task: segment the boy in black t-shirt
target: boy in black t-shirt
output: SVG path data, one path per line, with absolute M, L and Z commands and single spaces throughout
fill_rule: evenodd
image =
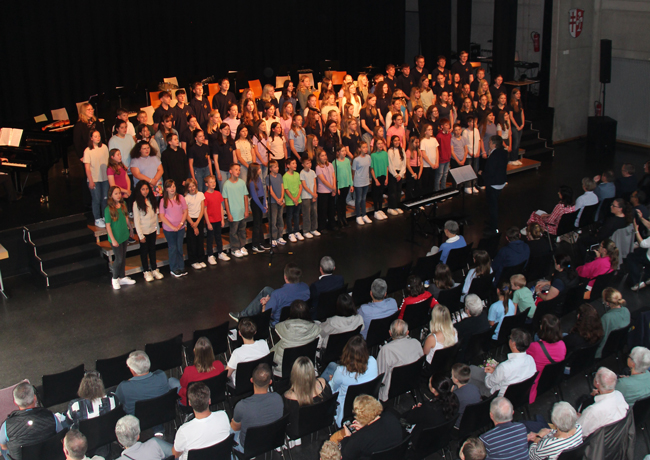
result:
M 413 86 L 413 82 L 410 75 L 410 65 L 406 63 L 402 65 L 401 69 L 403 73 L 396 78 L 396 86 L 403 91 L 406 98 L 409 101 L 411 90 Z
M 440 54 L 437 61 L 437 67 L 432 72 L 432 79 L 437 80 L 437 76 L 441 74 L 444 76 L 445 80 L 448 84 L 451 84 L 451 78 L 449 70 L 445 68 L 446 64 L 446 57 Z
M 507 90 L 503 83 L 503 78 L 501 75 L 497 75 L 494 80 L 493 84 L 489 88 L 490 93 L 492 98 L 492 103 L 496 105 L 500 94 L 502 93 L 507 95 Z
M 395 90 L 397 87 L 397 81 L 395 77 L 396 70 L 394 65 L 389 63 L 386 67 L 386 76 L 384 80 L 387 82 L 391 91 L 391 94 L 395 92 Z
M 173 108 L 174 122 L 174 128 L 180 135 L 187 129 L 188 125 L 188 119 L 190 115 L 194 115 L 194 109 L 187 104 L 187 97 L 185 89 L 180 89 L 176 91 L 177 105 Z
M 473 99 L 475 94 L 478 90 L 479 85 L 482 80 L 485 79 L 485 69 L 481 67 L 479 67 L 477 71 L 477 75 L 476 76 L 470 84 L 471 98 Z
M 454 74 L 459 74 L 461 78 L 461 82 L 471 84 L 473 80 L 472 69 L 471 65 L 468 61 L 468 53 L 465 51 L 461 51 L 459 55 L 459 60 L 452 65 L 451 70 Z
M 420 80 L 423 75 L 428 75 L 428 70 L 424 67 L 425 63 L 425 58 L 421 55 L 415 56 L 415 68 L 411 69 L 411 78 L 414 86 L 420 86 Z
M 173 109 L 170 105 L 171 101 L 171 94 L 167 91 L 161 91 L 159 94 L 159 98 L 161 105 L 154 111 L 153 118 L 153 133 L 157 132 L 158 126 L 163 120 L 166 115 L 173 115 Z
M 203 85 L 201 82 L 197 82 L 192 85 L 194 96 L 190 103 L 199 124 L 203 130 L 207 130 L 207 124 L 209 120 L 209 114 L 211 109 L 209 101 L 203 97 Z
M 228 78 L 222 78 L 220 82 L 220 92 L 214 95 L 212 102 L 212 108 L 218 110 L 223 119 L 227 116 L 229 106 L 232 104 L 236 104 L 236 98 L 234 94 L 229 91 L 230 84 Z

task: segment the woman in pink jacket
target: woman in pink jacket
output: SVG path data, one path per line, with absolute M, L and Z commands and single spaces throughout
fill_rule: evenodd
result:
M 602 241 L 598 249 L 593 251 L 596 255 L 595 259 L 577 268 L 576 271 L 581 278 L 586 278 L 590 280 L 587 287 L 588 291 L 585 295 L 585 299 L 589 299 L 590 290 L 594 283 L 596 277 L 618 269 L 619 263 L 619 251 L 612 240 L 608 239 Z
M 543 316 L 540 325 L 540 330 L 538 334 L 540 340 L 535 342 L 530 345 L 526 352 L 528 355 L 532 356 L 536 363 L 537 377 L 531 389 L 529 401 L 531 405 L 535 401 L 537 394 L 537 388 L 540 378 L 545 367 L 550 364 L 554 364 L 564 360 L 566 355 L 566 347 L 563 338 L 560 321 L 555 315 L 548 314 Z

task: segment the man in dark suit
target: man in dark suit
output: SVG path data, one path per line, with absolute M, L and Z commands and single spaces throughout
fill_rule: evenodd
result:
M 472 335 L 482 333 L 490 328 L 487 316 L 484 312 L 484 308 L 483 301 L 475 294 L 468 294 L 465 299 L 465 313 L 469 316 L 454 325 L 458 333 L 459 353 L 459 358 L 463 358 L 467 346 Z
M 310 296 L 312 307 L 312 312 L 315 312 L 318 304 L 318 296 L 322 293 L 328 292 L 342 288 L 344 284 L 344 280 L 343 276 L 333 274 L 335 267 L 335 262 L 330 256 L 324 256 L 320 262 L 320 271 L 321 275 L 318 280 L 311 284 L 310 289 Z
M 483 178 L 486 189 L 486 197 L 489 216 L 488 225 L 485 231 L 485 235 L 495 235 L 498 231 L 498 200 L 501 190 L 506 186 L 506 179 L 508 159 L 508 154 L 503 147 L 503 142 L 500 136 L 495 135 L 490 138 L 489 143 L 489 151 L 483 171 L 480 172 Z

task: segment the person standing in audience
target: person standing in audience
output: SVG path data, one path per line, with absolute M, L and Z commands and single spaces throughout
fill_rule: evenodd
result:
M 246 231 L 246 220 L 249 215 L 249 193 L 245 183 L 239 178 L 240 172 L 240 165 L 233 163 L 230 165 L 229 178 L 224 184 L 223 195 L 226 213 L 229 223 L 231 250 L 231 254 L 235 257 L 240 258 L 244 256 L 248 256 L 248 252 L 245 246 L 247 242 Z
M 440 304 L 436 304 L 431 311 L 431 320 L 429 324 L 429 329 L 431 333 L 426 339 L 424 343 L 423 350 L 427 363 L 431 364 L 436 351 L 453 346 L 458 342 L 458 333 L 451 320 L 451 316 L 448 308 Z
M 604 334 L 596 353 L 595 357 L 600 360 L 603 349 L 611 332 L 629 326 L 630 324 L 630 313 L 626 306 L 626 302 L 619 291 L 611 287 L 603 289 L 602 295 L 602 299 L 607 311 L 601 318 Z
M 528 441 L 532 443 L 529 448 L 530 460 L 551 460 L 556 459 L 563 451 L 575 448 L 583 443 L 583 436 L 582 427 L 577 423 L 578 415 L 573 407 L 567 402 L 562 401 L 554 404 L 551 415 L 551 420 L 555 428 L 551 429 L 545 428 L 536 433 L 528 433 Z
M 211 109 L 209 100 L 203 97 L 204 93 L 203 84 L 200 82 L 196 82 L 192 84 L 193 97 L 189 104 L 192 108 L 198 123 L 202 130 L 206 130 L 210 116 L 209 115 Z M 225 113 L 224 111 L 219 113 Z
M 177 185 L 178 193 L 184 194 L 187 179 L 190 177 L 186 152 L 180 146 L 179 136 L 176 134 L 168 134 L 167 137 L 168 148 L 161 153 L 161 161 L 163 169 L 163 181 L 174 180 Z
M 616 385 L 616 390 L 622 394 L 629 405 L 633 405 L 636 401 L 650 397 L 650 372 L 647 371 L 650 367 L 650 350 L 644 347 L 636 346 L 631 351 L 627 359 L 627 364 L 631 372 L 631 376 L 620 376 Z
M 125 274 L 125 268 L 128 239 L 133 236 L 133 229 L 130 221 L 128 218 L 128 210 L 125 203 L 122 198 L 121 188 L 117 186 L 112 186 L 108 192 L 108 204 L 105 210 L 105 215 L 106 229 L 109 241 L 115 257 L 112 267 L 112 283 L 113 289 L 117 290 L 121 289 L 121 285 L 131 285 L 137 283 Z
M 185 234 L 185 224 L 188 210 L 187 205 L 183 196 L 177 193 L 175 183 L 172 179 L 165 181 L 163 197 L 159 205 L 159 213 L 163 228 L 163 232 L 168 243 L 168 247 L 170 271 L 173 276 L 177 278 L 187 275 L 187 271 L 184 268 L 183 245 L 183 241 Z
M 188 191 L 185 195 L 188 211 L 186 219 L 188 224 L 187 243 L 188 261 L 196 271 L 207 267 L 203 260 L 205 256 L 203 240 L 204 232 L 205 196 L 202 192 L 198 191 L 196 180 L 188 179 Z
M 537 372 L 537 377 L 530 391 L 530 405 L 535 402 L 537 394 L 537 387 L 542 374 L 547 365 L 559 363 L 565 359 L 566 355 L 566 346 L 562 339 L 563 338 L 560 319 L 551 314 L 547 314 L 542 317 L 540 324 L 539 341 L 533 342 L 526 351 L 535 360 Z
M 154 437 L 143 443 L 139 441 L 140 437 L 140 423 L 138 419 L 131 415 L 126 415 L 118 420 L 115 429 L 115 434 L 118 442 L 124 449 L 121 455 L 117 460 L 163 460 L 172 455 L 172 445 L 158 437 Z
M 160 230 L 158 220 L 158 205 L 152 194 L 150 184 L 142 180 L 134 192 L 133 209 L 133 218 L 135 229 L 139 238 L 141 264 L 145 281 L 150 282 L 156 279 L 161 279 L 164 277 L 157 268 L 156 247 L 157 236 Z
M 177 99 L 177 103 L 173 109 L 174 121 L 174 128 L 180 135 L 188 128 L 189 116 L 194 115 L 194 110 L 187 102 L 187 95 L 185 89 L 178 89 L 175 94 Z
M 105 228 L 104 210 L 106 207 L 109 185 L 107 175 L 107 170 L 109 159 L 109 151 L 105 144 L 102 143 L 100 131 L 94 129 L 88 138 L 87 146 L 84 151 L 82 160 L 84 164 L 88 187 L 92 198 L 92 209 L 96 227 Z
M 238 402 L 234 409 L 233 417 L 230 424 L 231 430 L 235 432 L 235 440 L 238 444 L 235 448 L 243 453 L 246 443 L 246 435 L 248 430 L 254 427 L 267 425 L 279 419 L 283 416 L 284 408 L 284 404 L 281 396 L 274 392 L 269 392 L 269 387 L 272 382 L 272 375 L 271 370 L 268 364 L 262 363 L 257 366 L 253 372 L 252 378 L 254 393 L 253 395 Z
M 373 319 L 382 319 L 392 315 L 398 311 L 397 304 L 394 298 L 386 297 L 387 293 L 387 284 L 385 280 L 378 278 L 372 282 L 370 294 L 372 301 L 359 307 L 359 313 L 363 319 L 364 327 L 361 332 L 364 339 L 366 338 L 370 324 Z
M 131 160 L 130 153 L 135 145 L 134 137 L 135 133 L 135 130 L 133 135 L 128 134 L 128 125 L 126 121 L 118 118 L 114 126 L 113 134 L 108 143 L 108 150 L 118 149 L 122 154 L 122 161 L 128 170 L 129 169 Z
M 389 332 L 391 341 L 381 347 L 377 358 L 379 374 L 384 374 L 383 384 L 379 392 L 379 401 L 388 401 L 392 371 L 396 367 L 402 366 L 413 363 L 423 356 L 423 351 L 420 342 L 416 339 L 409 337 L 408 324 L 400 318 L 392 322 Z
M 619 421 L 626 417 L 629 406 L 621 392 L 616 389 L 617 383 L 617 375 L 609 369 L 604 367 L 600 367 L 595 376 L 593 382 L 594 390 L 591 394 L 595 395 L 594 399 L 594 403 L 583 409 L 582 413 L 578 413 L 579 417 L 576 423 L 582 427 L 582 434 L 584 438 L 587 438 L 593 433 L 602 427 Z

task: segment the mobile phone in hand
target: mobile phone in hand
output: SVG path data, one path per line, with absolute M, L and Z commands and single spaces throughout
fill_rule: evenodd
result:
M 356 429 L 352 424 L 353 422 L 349 420 L 343 423 L 343 425 L 349 430 L 351 434 L 355 433 Z

